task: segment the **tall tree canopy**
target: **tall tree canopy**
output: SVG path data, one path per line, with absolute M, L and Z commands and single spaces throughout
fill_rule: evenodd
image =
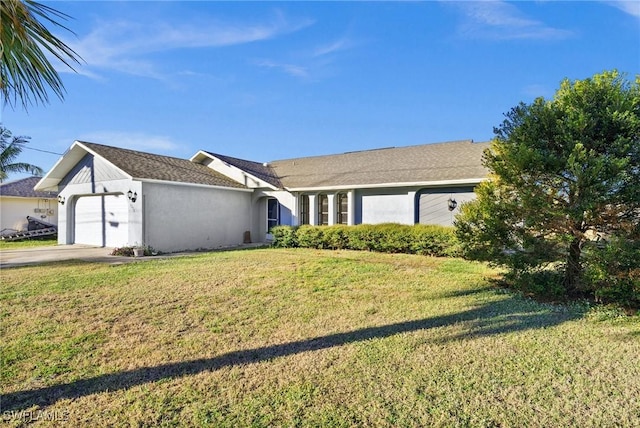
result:
M 15 162 L 25 145 L 28 141 L 30 137 L 18 136 L 13 136 L 9 130 L 0 125 L 0 182 L 2 182 L 7 178 L 9 173 L 20 173 L 24 172 L 35 175 L 42 175 L 43 171 L 41 168 L 24 162 Z
M 69 30 L 59 22 L 68 18 L 68 16 L 50 7 L 32 0 L 2 0 L 0 10 L 0 88 L 4 103 L 15 106 L 19 101 L 25 109 L 31 104 L 49 103 L 48 89 L 52 90 L 62 100 L 64 96 L 64 86 L 57 72 L 46 56 L 47 51 L 67 66 L 72 69 L 74 64 L 79 64 L 80 58 L 78 54 L 50 32 L 44 24 L 48 23 L 56 27 Z
M 458 234 L 469 257 L 508 266 L 512 275 L 539 269 L 560 268 L 564 290 L 570 293 L 583 291 L 584 249 L 597 235 L 609 239 L 617 236 L 627 241 L 640 239 L 640 75 L 632 83 L 616 71 L 610 71 L 582 80 L 564 80 L 552 100 L 539 98 L 530 104 L 521 104 L 511 109 L 502 124 L 494 129 L 495 138 L 482 159 L 490 172 L 490 179 L 476 187 L 477 200 L 462 207 L 456 222 Z

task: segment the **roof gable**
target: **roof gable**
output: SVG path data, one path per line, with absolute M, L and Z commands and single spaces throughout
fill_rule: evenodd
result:
M 279 189 L 283 187 L 279 178 L 269 165 L 256 162 L 232 157 L 204 151 L 200 151 L 190 159 L 192 161 L 202 163 L 207 166 L 216 170 L 221 173 L 233 178 L 251 188 L 262 187 L 271 187 L 274 189 Z
M 83 162 L 85 155 L 99 156 L 126 176 L 134 179 L 163 181 L 225 187 L 236 188 L 247 188 L 241 184 L 205 166 L 183 159 L 120 148 L 93 143 L 76 141 L 69 151 L 63 156 L 49 173 L 38 184 L 39 189 L 58 185 L 77 164 Z

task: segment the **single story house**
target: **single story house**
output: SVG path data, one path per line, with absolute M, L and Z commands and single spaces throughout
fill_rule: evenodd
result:
M 268 242 L 270 228 L 276 225 L 322 225 L 396 222 L 406 224 L 418 223 L 451 225 L 460 204 L 474 198 L 473 188 L 488 175 L 481 162 L 483 151 L 489 144 L 463 141 L 359 151 L 332 155 L 280 160 L 264 163 L 240 159 L 201 150 L 188 160 L 79 141 L 74 144 L 36 186 L 37 190 L 59 190 L 59 244 L 82 243 L 102 246 L 147 245 L 164 252 L 192 249 L 208 249 L 239 245 L 249 237 L 254 242 Z
M 34 190 L 34 186 L 41 180 L 41 177 L 28 177 L 22 179 L 0 184 L 0 231 L 20 231 L 27 230 L 28 221 L 27 216 L 53 224 L 57 224 L 58 216 L 57 192 L 53 191 L 46 191 Z

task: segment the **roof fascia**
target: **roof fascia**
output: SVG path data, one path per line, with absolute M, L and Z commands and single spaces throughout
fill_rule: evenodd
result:
M 133 179 L 144 183 L 162 184 L 169 185 L 189 187 L 203 188 L 224 190 L 244 192 L 252 193 L 255 190 L 248 188 L 247 189 L 239 188 L 213 185 L 172 181 L 152 179 Z
M 27 196 L 7 195 L 0 195 L 0 198 L 6 198 L 25 199 L 56 199 L 56 196 Z
M 372 184 L 350 185 L 311 187 L 301 187 L 291 188 L 287 187 L 286 190 L 293 192 L 316 191 L 348 190 L 355 189 L 397 188 L 402 187 L 420 187 L 424 186 L 435 187 L 439 187 L 457 185 L 476 185 L 483 181 L 487 180 L 487 178 L 473 178 L 469 179 L 443 180 L 434 181 L 414 182 L 398 182 L 390 183 Z
M 268 188 L 272 190 L 278 190 L 280 189 L 242 169 L 230 164 L 215 156 L 207 152 L 201 150 L 189 159 L 190 161 L 198 163 L 207 158 L 212 160 L 213 162 L 207 166 L 235 181 L 250 188 Z M 238 174 L 245 178 L 245 182 L 238 179 Z M 224 166 L 221 168 L 215 168 L 219 165 Z M 230 170 L 230 173 L 224 171 L 224 169 Z M 249 180 L 253 181 L 253 186 L 249 181 Z

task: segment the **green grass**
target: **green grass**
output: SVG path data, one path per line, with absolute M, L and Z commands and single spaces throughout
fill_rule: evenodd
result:
M 0 240 L 0 250 L 12 250 L 19 249 L 40 247 L 45 246 L 53 246 L 58 244 L 56 236 L 52 238 L 48 237 L 47 238 L 31 239 L 27 239 L 19 241 L 8 241 Z
M 495 272 L 481 264 L 452 259 L 366 252 L 263 249 L 221 252 L 113 266 L 75 262 L 1 270 L 0 323 L 2 362 L 0 366 L 1 410 L 5 422 L 18 427 L 20 411 L 43 417 L 35 423 L 47 424 L 46 415 L 64 417 L 68 426 L 408 426 L 574 426 L 578 427 L 637 426 L 640 418 L 640 317 L 625 317 L 615 310 L 574 305 L 567 307 L 534 302 L 494 287 Z

